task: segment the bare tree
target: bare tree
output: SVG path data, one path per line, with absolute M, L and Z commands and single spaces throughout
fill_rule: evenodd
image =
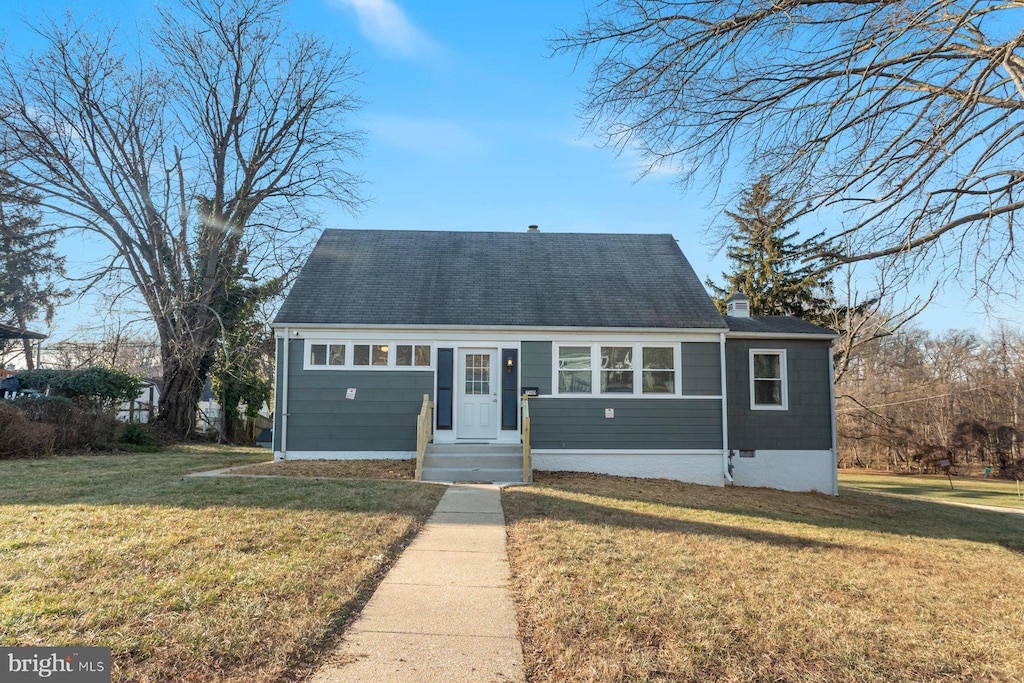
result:
M 184 435 L 193 428 L 196 402 L 209 369 L 220 330 L 218 309 L 231 282 L 259 279 L 255 261 L 272 266 L 277 245 L 307 224 L 306 206 L 310 199 L 328 199 L 351 209 L 359 204 L 359 180 L 347 168 L 361 136 L 346 127 L 345 118 L 359 105 L 350 90 L 354 73 L 347 56 L 315 36 L 289 34 L 281 19 L 283 0 L 180 0 L 179 11 L 161 10 L 158 25 L 142 38 L 150 44 L 136 55 L 123 48 L 120 32 L 102 29 L 92 33 L 73 21 L 46 24 L 39 32 L 47 47 L 41 54 L 19 60 L 5 53 L 0 64 L 0 135 L 26 184 L 43 196 L 42 205 L 62 217 L 66 225 L 99 235 L 113 246 L 112 268 L 122 269 L 147 306 L 159 335 L 165 388 L 159 419 L 170 430 Z
M 833 345 L 834 369 L 834 381 L 839 386 L 852 366 L 861 363 L 860 350 L 875 341 L 898 333 L 910 325 L 924 310 L 932 300 L 935 289 L 927 296 L 916 296 L 901 305 L 895 305 L 891 289 L 902 290 L 902 283 L 898 281 L 895 286 L 889 282 L 889 275 L 884 268 L 875 270 L 874 288 L 870 293 L 862 295 L 858 290 L 854 265 L 847 264 L 833 272 L 833 289 L 837 292 L 834 304 L 827 312 L 830 319 L 824 324 L 839 334 Z
M 952 267 L 971 267 L 978 281 L 1020 276 L 1014 216 L 1024 205 L 1024 146 L 1024 33 L 1020 25 L 1020 0 L 877 0 L 777 0 L 769 3 L 728 0 L 606 0 L 574 31 L 562 34 L 553 47 L 594 63 L 584 105 L 592 126 L 601 129 L 609 146 L 639 148 L 652 168 L 677 161 L 684 183 L 702 174 L 718 178 L 735 154 L 756 173 L 767 173 L 780 193 L 808 201 L 807 211 L 826 209 L 845 213 L 844 222 L 825 234 L 808 254 L 841 262 L 884 259 L 908 264 L 916 259 L 952 254 Z

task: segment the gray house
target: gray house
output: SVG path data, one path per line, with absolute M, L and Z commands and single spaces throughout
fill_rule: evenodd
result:
M 762 486 L 793 490 L 837 493 L 831 345 L 834 333 L 791 317 L 749 317 L 746 297 L 731 298 L 727 317 L 720 315 L 671 235 L 575 234 L 542 233 L 533 228 L 523 233 L 325 230 L 274 321 L 278 353 L 273 451 L 276 459 L 414 458 L 425 394 L 433 406 L 425 425 L 433 435 L 424 459 L 424 477 L 439 480 L 522 480 L 524 414 L 528 415 L 531 470 L 565 470 L 672 479 L 710 485 Z

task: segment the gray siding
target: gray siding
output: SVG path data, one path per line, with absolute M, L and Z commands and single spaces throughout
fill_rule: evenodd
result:
M 541 398 L 530 401 L 531 425 L 531 447 L 541 449 L 708 449 L 722 448 L 721 400 L 584 398 Z M 615 418 L 605 418 L 605 408 L 614 408 Z
M 719 396 L 721 392 L 721 363 L 720 344 L 712 342 L 683 342 L 681 353 L 681 387 L 683 395 Z
M 831 448 L 831 414 L 829 376 L 830 350 L 828 341 L 737 339 L 728 339 L 726 345 L 729 448 L 733 449 L 800 450 L 823 450 Z M 787 353 L 789 409 L 784 411 L 750 409 L 749 352 L 750 348 L 785 349 Z
M 303 340 L 292 340 L 289 353 L 288 449 L 298 451 L 414 451 L 416 446 L 416 421 L 424 394 L 434 395 L 434 371 L 361 371 L 303 370 Z M 351 387 L 358 389 L 355 401 L 346 399 L 346 390 Z
M 284 370 L 284 364 L 276 361 L 284 358 L 283 352 L 285 341 L 284 339 L 276 339 L 276 345 L 277 353 L 276 358 L 274 399 L 273 414 L 274 418 L 273 427 L 273 442 L 272 449 L 275 451 L 281 451 L 281 434 L 282 412 L 280 408 L 283 403 L 282 398 Z
M 540 395 L 548 395 L 552 393 L 552 342 L 523 341 L 521 345 L 521 375 L 522 387 L 538 387 Z

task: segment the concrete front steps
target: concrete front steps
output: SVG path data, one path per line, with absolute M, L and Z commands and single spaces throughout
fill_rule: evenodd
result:
M 504 483 L 523 483 L 523 448 L 518 445 L 471 444 L 428 444 L 424 455 L 422 477 L 423 481 L 442 482 Z

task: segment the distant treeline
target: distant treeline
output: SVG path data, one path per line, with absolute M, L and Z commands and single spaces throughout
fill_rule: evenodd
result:
M 1020 410 L 1024 405 L 1024 336 L 1020 332 L 1003 329 L 984 337 L 968 331 L 950 331 L 938 336 L 918 329 L 907 329 L 859 348 L 837 389 L 837 423 L 840 467 L 863 467 L 916 472 L 940 471 L 945 460 L 958 472 L 979 472 L 990 466 L 994 476 L 1024 477 Z

